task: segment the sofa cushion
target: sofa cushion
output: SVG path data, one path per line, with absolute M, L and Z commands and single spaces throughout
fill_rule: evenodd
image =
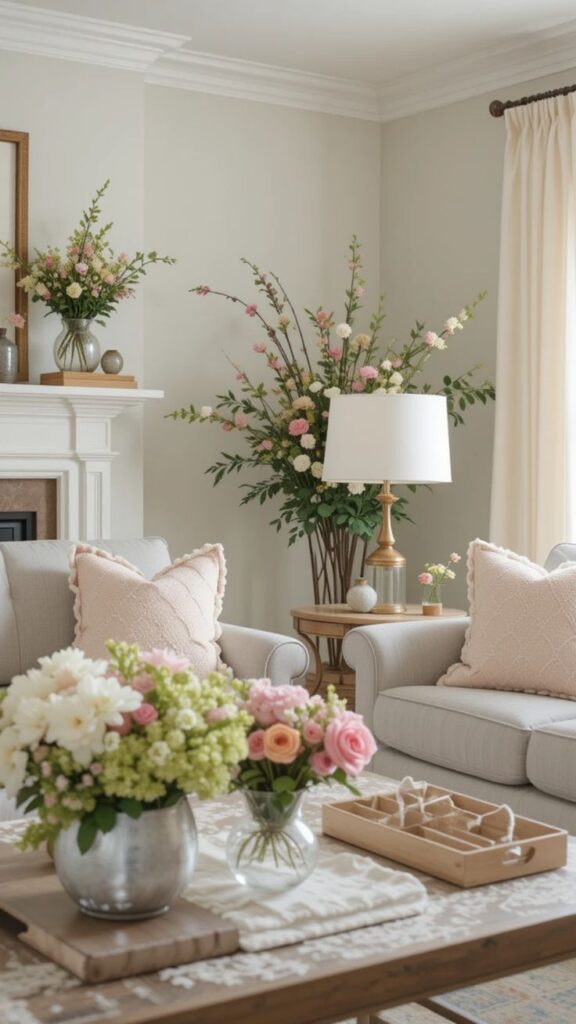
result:
M 541 791 L 576 803 L 576 773 L 574 769 L 576 762 L 576 718 L 567 721 L 551 724 L 535 729 L 530 736 L 527 755 L 527 775 L 532 784 Z
M 70 554 L 74 543 L 63 540 L 41 540 L 28 542 L 12 542 L 0 544 L 0 683 L 7 683 L 16 674 L 28 671 L 40 657 L 69 646 L 74 640 L 73 596 L 69 590 Z M 98 545 L 111 553 L 125 558 L 137 566 L 147 577 L 151 577 L 171 562 L 166 541 L 159 538 L 97 541 Z
M 375 705 L 374 728 L 377 738 L 388 746 L 422 760 L 491 781 L 512 785 L 522 785 L 528 781 L 526 757 L 532 730 L 574 717 L 574 705 L 564 700 L 526 694 L 462 688 L 439 688 L 432 686 L 407 686 L 386 690 L 379 694 Z

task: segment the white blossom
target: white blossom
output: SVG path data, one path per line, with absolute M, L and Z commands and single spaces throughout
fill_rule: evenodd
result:
M 321 391 L 323 387 L 322 382 L 315 380 L 310 383 L 309 387 L 309 391 L 313 393 L 317 393 Z
M 323 463 L 318 461 L 314 461 L 311 466 L 311 472 L 312 476 L 316 479 L 321 479 L 323 471 Z
M 316 439 L 313 434 L 308 433 L 301 436 L 301 441 L 300 439 L 301 446 L 305 449 L 314 449 L 316 445 Z
M 346 323 L 339 323 L 335 328 L 335 333 L 340 339 L 345 340 L 349 338 L 352 332 L 351 327 Z
M 214 411 L 210 405 L 202 405 L 199 411 L 199 415 L 201 419 L 205 419 L 210 417 Z
M 352 482 L 348 484 L 348 492 L 352 495 L 359 495 L 363 493 L 365 489 L 365 484 L 360 482 Z
M 296 456 L 293 462 L 294 469 L 298 472 L 305 472 L 309 469 L 311 465 L 311 461 L 309 456 L 305 454 L 301 454 Z
M 324 390 L 324 396 L 330 399 L 334 398 L 341 394 L 341 390 L 338 386 L 333 386 Z

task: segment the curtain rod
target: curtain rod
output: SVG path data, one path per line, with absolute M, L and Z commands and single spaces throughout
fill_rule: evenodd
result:
M 576 91 L 576 84 L 528 96 L 515 100 L 502 101 L 497 99 L 491 102 L 489 108 L 490 114 L 494 117 L 502 117 L 507 109 L 526 105 L 543 100 L 553 98 L 562 95 L 567 95 Z

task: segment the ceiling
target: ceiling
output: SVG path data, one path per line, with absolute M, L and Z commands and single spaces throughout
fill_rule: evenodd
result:
M 450 68 L 450 63 L 483 51 L 531 43 L 546 31 L 576 18 L 574 0 L 429 0 L 246 0 L 19 0 L 19 7 L 43 8 L 188 36 L 187 47 L 193 51 L 321 74 L 370 84 L 383 83 L 430 68 Z

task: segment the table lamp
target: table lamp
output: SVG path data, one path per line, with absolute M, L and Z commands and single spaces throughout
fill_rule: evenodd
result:
M 391 491 L 390 484 L 451 482 L 451 472 L 446 397 L 418 394 L 390 394 L 377 393 L 370 395 L 341 395 L 331 399 L 322 479 L 327 482 L 346 483 L 383 484 L 379 498 L 382 508 L 382 524 L 376 549 L 366 560 L 372 570 L 373 584 L 379 597 L 373 612 L 380 614 L 405 612 L 406 574 L 406 558 L 394 548 L 395 541 L 391 523 L 391 509 L 397 498 Z

